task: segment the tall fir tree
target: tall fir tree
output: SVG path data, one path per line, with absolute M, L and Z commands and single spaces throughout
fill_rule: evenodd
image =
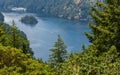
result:
M 32 54 L 33 53 L 29 47 L 29 41 L 28 40 L 23 38 L 23 37 L 19 35 L 20 33 L 17 28 L 14 21 L 12 21 L 12 26 L 10 28 L 9 38 L 10 42 L 10 46 L 18 49 L 22 49 L 24 51 L 22 52 L 26 54 L 27 53 L 31 53 Z
M 67 56 L 67 50 L 66 49 L 67 47 L 64 43 L 61 37 L 60 36 L 59 34 L 58 37 L 58 38 L 54 45 L 54 48 L 53 48 L 49 50 L 53 53 L 49 55 L 51 56 L 50 57 L 48 61 L 52 64 L 55 65 L 59 63 L 63 63 Z
M 96 47 L 99 51 L 99 53 L 105 52 L 109 50 L 110 47 L 114 45 L 117 49 L 119 53 L 120 51 L 120 0 L 105 0 L 108 2 L 105 4 L 100 2 L 96 3 L 97 6 L 96 7 L 92 7 L 90 13 L 90 14 L 93 19 L 93 20 L 89 25 L 91 29 L 91 32 L 89 33 L 85 33 L 86 35 L 89 39 L 92 44 L 96 46 Z
M 17 41 L 18 43 L 17 38 L 17 33 L 16 35 L 17 27 L 15 26 L 15 22 L 13 21 L 12 20 L 12 25 L 10 30 L 11 36 L 11 41 L 14 48 L 17 48 Z

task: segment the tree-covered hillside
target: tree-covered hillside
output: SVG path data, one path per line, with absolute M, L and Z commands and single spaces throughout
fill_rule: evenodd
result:
M 30 12 L 36 13 L 41 16 L 51 16 L 60 17 L 68 19 L 72 19 L 81 20 L 85 19 L 84 20 L 88 18 L 88 13 L 87 13 L 91 5 L 95 5 L 93 4 L 97 1 L 95 0 L 0 0 L 0 9 L 6 11 L 10 10 L 13 7 L 22 7 L 27 8 L 27 11 Z M 99 1 L 104 1 L 102 0 L 96 0 Z

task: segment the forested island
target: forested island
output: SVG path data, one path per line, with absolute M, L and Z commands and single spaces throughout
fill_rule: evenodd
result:
M 27 15 L 23 17 L 20 19 L 21 22 L 27 24 L 34 25 L 38 23 L 37 19 L 33 16 L 31 15 Z
M 11 26 L 7 26 L 7 24 L 3 22 L 0 26 L 0 74 L 3 75 L 120 75 L 120 0 L 106 0 L 106 3 L 97 2 L 96 7 L 92 7 L 90 11 L 90 15 L 92 18 L 92 22 L 88 23 L 91 30 L 89 33 L 85 33 L 85 34 L 88 38 L 91 44 L 87 47 L 86 48 L 83 44 L 82 51 L 83 52 L 79 52 L 67 53 L 66 49 L 67 47 L 62 39 L 63 38 L 59 35 L 52 49 L 50 49 L 51 53 L 48 62 L 44 62 L 40 59 L 35 59 L 31 53 L 30 52 L 29 45 L 29 41 L 20 36 L 20 30 L 18 29 L 13 21 Z

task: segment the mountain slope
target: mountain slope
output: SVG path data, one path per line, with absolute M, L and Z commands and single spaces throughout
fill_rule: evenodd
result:
M 102 0 L 0 0 L 1 3 L 0 4 L 1 9 L 5 11 L 7 10 L 7 11 L 11 9 L 13 7 L 22 7 L 27 8 L 27 12 L 37 13 L 40 16 L 52 16 L 65 18 L 70 19 L 74 19 L 78 20 L 83 19 L 87 19 L 88 15 L 88 10 L 92 4 L 93 5 L 96 1 L 104 1 Z

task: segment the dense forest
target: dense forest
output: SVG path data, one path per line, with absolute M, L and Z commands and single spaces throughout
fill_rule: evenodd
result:
M 0 10 L 5 11 L 11 10 L 11 8 L 16 7 L 22 7 L 27 8 L 27 12 L 37 13 L 40 16 L 51 16 L 64 18 L 68 19 L 83 20 L 87 20 L 89 18 L 88 11 L 90 7 L 94 5 L 96 1 L 104 1 L 102 0 L 0 0 Z
M 89 15 L 92 17 L 92 21 L 88 23 L 91 30 L 91 32 L 89 33 L 85 33 L 85 34 L 88 38 L 91 44 L 86 48 L 83 44 L 82 51 L 83 52 L 72 53 L 68 54 L 66 50 L 67 47 L 59 34 L 57 40 L 54 44 L 54 47 L 49 51 L 53 52 L 50 55 L 48 62 L 43 62 L 43 61 L 39 59 L 35 59 L 32 55 L 31 51 L 29 47 L 29 41 L 21 36 L 20 30 L 16 27 L 14 22 L 13 20 L 12 26 L 6 26 L 8 25 L 4 23 L 3 22 L 0 26 L 0 74 L 3 75 L 120 75 L 120 0 L 106 0 L 106 4 L 99 2 L 96 3 L 96 7 L 91 7 Z M 9 29 L 5 29 L 8 28 L 9 27 Z

